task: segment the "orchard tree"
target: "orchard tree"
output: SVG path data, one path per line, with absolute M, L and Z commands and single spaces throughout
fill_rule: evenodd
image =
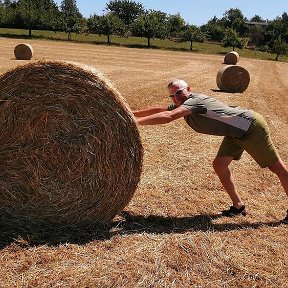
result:
M 265 31 L 267 27 L 268 23 L 266 23 L 266 21 L 258 15 L 254 15 L 250 20 L 250 22 L 256 23 L 252 25 L 254 26 L 249 27 L 248 31 L 250 32 L 248 34 L 249 38 L 249 42 L 248 42 L 250 46 L 260 47 L 264 47 L 265 45 Z
M 41 29 L 50 30 L 56 28 L 56 24 L 55 23 L 59 17 L 59 12 L 57 6 L 53 0 L 21 0 L 17 2 L 16 11 L 16 16 L 14 20 L 15 21 L 14 26 L 30 30 L 29 31 L 29 37 L 32 37 L 32 29 Z
M 213 18 L 208 21 L 208 23 L 202 26 L 201 27 L 201 31 L 205 33 L 209 41 L 221 42 L 223 40 L 225 33 L 225 28 L 223 22 L 215 16 Z
M 129 25 L 135 21 L 139 16 L 143 14 L 145 10 L 144 9 L 143 5 L 140 3 L 128 0 L 111 0 L 113 1 L 109 1 L 106 5 L 106 9 L 110 12 L 113 13 L 119 17 L 126 25 Z
M 167 21 L 168 29 L 169 33 L 169 37 L 173 38 L 177 38 L 182 36 L 180 35 L 182 31 L 185 27 L 185 21 L 178 12 L 177 14 L 171 15 L 168 16 Z
M 241 10 L 237 8 L 232 8 L 226 11 L 225 11 L 223 19 L 226 23 L 227 27 L 232 28 L 233 24 L 237 19 L 244 20 L 244 16 Z
M 151 10 L 146 12 L 146 13 L 142 15 L 133 23 L 132 28 L 132 32 L 134 36 L 142 37 L 146 37 L 147 41 L 148 47 L 151 47 L 151 39 L 156 38 L 164 39 L 166 38 L 168 33 L 167 22 L 167 14 L 163 12 L 159 11 Z
M 194 25 L 187 25 L 183 31 L 182 34 L 182 40 L 185 41 L 189 41 L 190 43 L 190 49 L 192 52 L 193 48 L 193 42 L 204 42 L 205 37 L 203 31 L 202 33 L 201 29 Z
M 3 14 L 2 15 L 2 22 L 1 26 L 4 27 L 13 27 L 17 26 L 15 22 L 16 16 L 16 5 L 17 5 L 16 1 L 7 0 L 3 0 L 5 1 L 2 1 Z
M 125 33 L 125 24 L 119 17 L 112 13 L 108 13 L 108 14 L 101 16 L 96 16 L 98 15 L 91 16 L 88 20 L 88 26 L 89 32 L 90 32 L 101 35 L 106 35 L 107 37 L 107 43 L 111 44 L 111 37 L 113 34 L 117 34 L 123 36 Z
M 244 19 L 239 19 L 239 18 L 235 20 L 232 25 L 231 28 L 237 32 L 240 36 L 244 36 L 248 34 L 249 28 L 247 24 L 246 24 Z
M 14 3 L 18 1 L 4 0 L 3 0 L 1 1 L 4 7 L 6 8 L 10 6 Z
M 12 0 L 14 1 L 10 0 L 2 0 L 1 3 L 2 1 L 2 5 L 4 8 L 5 9 L 10 8 L 8 7 L 16 8 L 17 2 L 19 2 L 19 0 Z
M 1 0 L 0 2 L 0 28 L 4 23 L 4 6 Z
M 250 20 L 250 22 L 257 22 L 261 23 L 265 22 L 265 21 L 262 17 L 258 15 L 254 15 Z
M 250 46 L 253 45 L 256 47 L 260 47 L 266 44 L 265 43 L 264 41 L 265 39 L 264 29 L 261 26 L 257 25 L 252 27 L 249 30 L 249 44 Z
M 19 0 L 17 6 L 17 24 L 22 27 L 20 28 L 28 29 L 29 33 L 29 37 L 32 37 L 32 29 L 38 29 L 41 17 L 40 13 L 39 12 L 39 5 L 37 0 Z
M 53 0 L 41 0 L 37 2 L 42 5 L 40 7 L 41 13 L 41 17 L 42 25 L 43 29 L 52 30 L 52 31 L 61 30 L 61 15 L 57 5 Z
M 288 18 L 287 13 L 283 13 L 282 17 L 279 17 L 273 21 L 270 22 L 265 32 L 265 40 L 267 44 L 269 51 L 276 54 L 276 60 L 279 60 L 279 57 L 287 54 L 288 32 Z
M 80 33 L 84 30 L 82 18 L 83 20 L 83 18 L 77 6 L 76 1 L 77 0 L 64 0 L 61 2 L 60 11 L 61 9 L 62 30 L 65 31 L 68 35 L 68 40 L 71 40 L 71 34 L 74 33 Z
M 288 51 L 288 45 L 284 39 L 279 36 L 278 37 L 272 40 L 271 41 L 268 45 L 268 48 L 269 46 L 271 52 L 276 54 L 276 56 L 275 60 L 278 61 L 281 56 L 287 55 Z
M 248 27 L 246 23 L 245 25 L 245 21 L 247 20 L 244 16 L 241 10 L 237 8 L 232 8 L 230 9 L 224 13 L 224 18 L 223 16 L 222 20 L 225 26 L 225 28 L 230 28 L 236 31 L 240 36 L 244 36 L 248 31 Z
M 235 48 L 235 47 L 241 49 L 244 47 L 244 41 L 240 38 L 235 30 L 231 29 L 227 29 L 226 33 L 225 34 L 224 38 L 222 42 L 223 47 L 232 47 L 234 52 Z

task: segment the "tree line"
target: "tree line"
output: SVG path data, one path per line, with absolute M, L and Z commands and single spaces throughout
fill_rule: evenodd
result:
M 108 36 L 106 41 L 110 44 L 112 35 L 118 35 L 124 37 L 134 36 L 147 38 L 147 45 L 151 47 L 151 39 L 155 38 L 164 39 L 170 39 L 171 41 L 184 42 L 189 41 L 191 51 L 193 48 L 193 43 L 208 41 L 220 43 L 225 47 L 241 48 L 248 45 L 263 51 L 271 52 L 276 54 L 276 59 L 288 53 L 288 14 L 285 12 L 280 16 L 273 20 L 264 20 L 258 14 L 248 20 L 243 14 L 241 10 L 237 8 L 232 8 L 225 12 L 222 18 L 213 17 L 206 24 L 199 27 L 195 25 L 187 24 L 179 13 L 171 15 L 160 11 L 145 9 L 142 3 L 129 0 L 112 0 L 107 3 L 103 15 L 92 15 L 87 19 L 80 13 L 75 0 L 63 0 L 59 6 L 52 0 L 0 0 L 0 27 L 7 28 L 18 28 L 27 29 L 31 38 L 33 30 L 65 31 L 70 41 L 72 33 L 90 33 Z

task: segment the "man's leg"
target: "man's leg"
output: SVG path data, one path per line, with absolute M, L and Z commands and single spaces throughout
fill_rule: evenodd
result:
M 236 190 L 234 179 L 232 174 L 228 166 L 232 162 L 233 158 L 233 157 L 226 156 L 222 156 L 220 157 L 216 157 L 214 161 L 213 162 L 213 167 L 222 184 L 224 188 L 227 192 L 230 197 L 235 208 L 239 208 L 243 206 L 244 204 L 240 196 Z
M 287 195 L 288 197 L 288 170 L 287 168 L 281 159 L 278 160 L 278 161 L 268 167 L 271 171 L 277 175 L 280 181 L 283 188 Z M 288 224 L 288 208 L 286 212 L 287 213 L 286 216 L 282 221 L 284 223 Z
M 288 197 L 288 170 L 287 168 L 281 159 L 280 159 L 273 164 L 268 167 L 271 171 L 277 175 L 280 181 L 283 188 L 287 195 Z

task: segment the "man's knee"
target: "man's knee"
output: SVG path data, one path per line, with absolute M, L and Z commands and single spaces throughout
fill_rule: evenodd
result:
M 232 158 L 228 157 L 216 157 L 213 162 L 213 167 L 215 172 L 218 174 L 227 169 L 232 160 Z
M 283 163 L 281 159 L 277 161 L 268 167 L 270 171 L 271 171 L 277 175 L 282 174 L 287 174 L 288 172 L 287 168 L 284 163 Z

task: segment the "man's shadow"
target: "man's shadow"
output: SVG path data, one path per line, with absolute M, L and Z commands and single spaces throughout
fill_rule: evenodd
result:
M 224 232 L 234 230 L 238 230 L 245 229 L 249 228 L 256 229 L 266 226 L 275 227 L 280 225 L 282 223 L 279 221 L 264 222 L 252 223 L 247 222 L 243 223 L 213 223 L 213 221 L 221 217 L 220 215 L 211 215 L 207 214 L 184 217 L 176 217 L 164 216 L 152 215 L 145 217 L 141 215 L 134 215 L 128 212 L 122 212 L 123 217 L 122 224 L 119 220 L 118 226 L 122 228 L 120 233 L 126 234 L 143 233 L 143 232 L 156 234 L 160 234 L 183 233 L 188 231 L 195 232 L 200 231 L 204 232 L 211 231 Z
M 55 225 L 55 223 L 34 223 L 22 221 L 11 221 L 5 222 L 5 219 L 0 220 L 0 250 L 13 243 L 22 247 L 45 245 L 56 246 L 65 243 L 71 243 L 83 245 L 92 241 L 103 241 L 111 239 L 114 235 L 127 235 L 144 233 L 159 234 L 179 234 L 190 231 L 192 232 L 199 231 L 212 231 L 223 232 L 233 230 L 238 230 L 250 228 L 255 229 L 265 226 L 275 227 L 281 224 L 279 221 L 252 223 L 245 222 L 240 224 L 236 223 L 221 224 L 212 222 L 220 216 L 215 215 L 200 215 L 185 217 L 175 217 L 152 215 L 146 217 L 141 215 L 136 215 L 127 211 L 123 211 L 118 219 L 108 225 L 102 226 L 89 223 L 80 223 L 76 225 L 68 226 Z

